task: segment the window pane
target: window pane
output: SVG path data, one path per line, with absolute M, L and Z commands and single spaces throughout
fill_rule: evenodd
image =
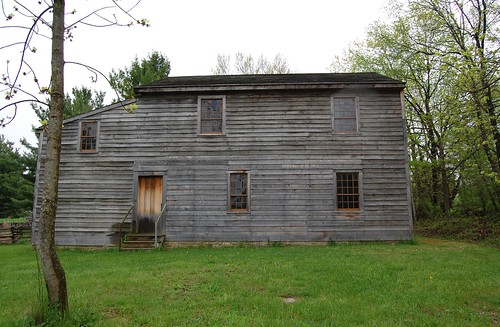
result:
M 355 132 L 357 129 L 356 106 L 356 102 L 354 97 L 348 97 L 344 98 L 342 97 L 340 98 L 334 98 L 333 102 L 334 120 L 334 128 L 335 132 Z
M 80 150 L 83 151 L 95 151 L 97 148 L 97 122 L 85 122 L 81 124 L 80 146 Z
M 218 98 L 216 99 L 201 99 L 200 118 L 200 133 L 223 133 L 223 99 Z
M 230 173 L 229 189 L 230 195 L 229 200 L 230 198 L 230 210 L 248 210 L 248 173 Z
M 337 181 L 337 210 L 359 210 L 360 206 L 359 183 L 359 173 L 336 173 Z

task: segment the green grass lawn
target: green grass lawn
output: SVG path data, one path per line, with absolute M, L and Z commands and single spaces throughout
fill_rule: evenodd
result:
M 500 251 L 492 247 L 463 243 L 418 238 L 417 244 L 389 243 L 342 244 L 322 247 L 261 247 L 185 248 L 148 252 L 119 252 L 114 249 L 97 251 L 63 250 L 59 252 L 67 274 L 70 298 L 70 313 L 65 325 L 116 326 L 493 326 L 499 323 L 498 309 L 500 305 Z M 37 306 L 37 267 L 33 250 L 26 244 L 0 246 L 0 326 L 24 326 L 30 323 Z M 286 303 L 285 299 L 296 300 L 292 303 Z

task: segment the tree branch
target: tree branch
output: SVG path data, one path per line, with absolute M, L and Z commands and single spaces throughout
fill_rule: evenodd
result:
M 135 21 L 136 20 L 131 14 L 130 16 L 130 11 L 132 11 L 141 1 L 142 0 L 138 0 L 130 9 L 126 10 L 121 7 L 117 2 L 116 0 L 112 0 L 116 7 L 118 8 L 124 13 L 128 16 Z
M 86 15 L 80 19 L 69 25 L 65 28 L 68 29 L 73 28 L 76 24 L 81 23 L 85 25 L 89 25 L 91 26 L 93 25 L 83 22 L 83 21 L 88 18 L 94 15 L 98 16 L 97 15 L 97 13 L 100 11 L 113 8 L 112 6 L 107 6 L 98 9 Z
M 66 60 L 65 64 L 71 64 L 81 66 L 85 68 L 94 74 L 95 78 L 96 79 L 92 78 L 92 82 L 96 82 L 99 75 L 103 77 L 111 87 L 111 82 L 105 74 L 104 74 L 99 70 L 95 68 L 88 65 L 77 62 L 67 61 Z M 113 90 L 115 93 L 119 102 L 124 106 L 120 96 L 118 92 L 114 87 Z
M 0 51 L 1 50 L 14 46 L 24 44 L 24 42 L 15 42 L 17 43 L 13 43 L 5 46 L 0 47 Z
M 18 1 L 16 0 L 14 0 L 14 4 L 15 3 L 21 7 L 29 13 L 29 15 L 23 13 L 17 9 L 15 10 L 18 12 L 22 15 L 29 18 L 36 18 L 38 21 L 38 18 L 40 18 L 39 20 L 44 24 L 50 27 L 51 25 L 46 21 L 42 18 L 43 14 L 48 10 L 44 10 L 41 15 L 37 15 L 24 5 Z M 52 5 L 48 5 L 48 8 L 46 9 L 52 9 Z
M 30 102 L 31 103 L 38 103 L 43 105 L 48 106 L 48 103 L 40 101 L 37 99 L 30 99 L 26 100 L 22 100 L 7 104 L 0 108 L 0 112 L 10 107 L 14 107 L 14 115 L 11 117 L 0 118 L 0 127 L 4 127 L 10 123 L 14 120 L 17 114 L 18 106 L 19 104 L 24 103 Z
M 52 7 L 48 7 L 38 16 L 36 16 L 36 18 L 31 27 L 29 31 L 25 41 L 25 45 L 22 52 L 21 57 L 20 63 L 18 71 L 15 76 L 14 82 L 11 85 L 11 93 L 14 88 L 16 84 L 22 69 L 23 64 L 25 64 L 25 59 L 24 61 L 26 51 L 29 47 L 29 40 L 31 39 L 34 29 L 38 22 L 42 20 L 42 16 L 46 13 L 52 9 Z

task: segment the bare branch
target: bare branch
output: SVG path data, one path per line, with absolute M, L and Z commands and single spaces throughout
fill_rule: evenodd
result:
M 13 26 L 0 26 L 0 29 L 23 29 L 30 30 L 31 28 L 32 27 L 19 26 L 15 25 L 17 26 L 11 25 Z M 35 34 L 39 36 L 41 36 L 49 40 L 52 38 L 48 35 L 42 34 L 37 30 L 34 29 L 33 32 L 33 34 Z M 22 43 L 24 43 L 23 41 Z
M 117 20 L 115 15 L 112 16 L 116 19 L 114 21 L 106 18 L 104 16 L 97 14 L 94 15 L 108 23 L 106 24 L 99 25 L 97 24 L 93 24 L 85 22 L 81 22 L 81 24 L 92 27 L 102 28 L 104 27 L 119 26 L 123 27 L 128 25 L 120 24 L 118 22 L 118 20 Z
M 21 59 L 18 71 L 15 76 L 14 82 L 13 82 L 11 86 L 11 90 L 13 90 L 16 84 L 22 69 L 23 64 L 25 64 L 25 55 L 26 51 L 29 47 L 29 41 L 32 37 L 33 31 L 38 22 L 41 21 L 43 15 L 52 9 L 52 7 L 48 7 L 38 16 L 37 16 L 30 29 L 26 38 L 24 47 L 21 55 Z
M 131 14 L 130 16 L 130 11 L 134 9 L 141 1 L 142 0 L 138 0 L 130 9 L 126 10 L 121 7 L 117 2 L 116 0 L 112 0 L 116 7 L 118 8 L 124 13 L 135 21 L 136 20 Z
M 117 1 L 113 0 L 114 6 L 106 6 L 95 10 L 74 22 L 66 27 L 66 29 L 72 29 L 76 24 L 81 24 L 92 27 L 96 27 L 103 28 L 101 27 L 120 26 L 129 26 L 132 24 L 120 24 L 116 16 L 117 15 L 113 15 L 113 19 L 107 18 L 99 13 L 108 9 L 117 8 L 129 17 L 135 22 L 144 26 L 150 26 L 145 19 L 138 20 L 131 15 L 130 13 L 142 0 L 137 1 L 129 10 L 125 9 L 118 4 Z M 93 16 L 95 16 L 102 20 L 105 23 L 99 24 L 86 22 L 85 20 Z
M 65 64 L 71 64 L 80 66 L 84 67 L 92 73 L 93 73 L 95 77 L 96 78 L 92 77 L 92 81 L 94 84 L 97 80 L 99 75 L 103 77 L 107 82 L 110 85 L 112 85 L 111 82 L 105 74 L 104 74 L 99 70 L 95 68 L 88 65 L 77 62 L 67 61 L 66 60 Z M 112 88 L 121 104 L 122 102 L 121 98 L 120 96 L 116 89 Z
M 24 42 L 15 42 L 17 43 L 13 43 L 5 46 L 0 47 L 0 50 L 2 50 L 13 46 L 20 45 L 24 44 Z
M 15 118 L 17 114 L 18 106 L 19 104 L 26 103 L 38 103 L 42 105 L 47 106 L 50 104 L 38 100 L 30 99 L 26 100 L 22 100 L 7 104 L 0 108 L 0 112 L 10 107 L 14 107 L 14 113 L 12 117 L 1 118 L 0 121 L 0 127 L 4 127 L 11 123 Z
M 49 7 L 41 13 L 43 14 L 38 15 L 33 12 L 28 8 L 18 1 L 16 0 L 14 0 L 14 4 L 15 3 L 21 7 L 29 13 L 29 15 L 27 15 L 18 10 L 16 11 L 18 12 L 22 15 L 29 18 L 35 18 L 38 22 L 38 20 L 42 22 L 44 24 L 50 27 L 51 27 L 51 24 L 45 20 L 42 17 L 45 12 L 51 9 L 52 9 L 52 4 L 47 6 Z
M 11 26 L 0 26 L 0 29 L 12 28 L 16 28 L 29 30 L 30 28 L 31 27 L 21 26 L 13 25 Z
M 84 20 L 94 15 L 97 15 L 98 12 L 109 9 L 114 8 L 111 6 L 106 6 L 93 11 L 71 24 L 66 27 L 66 29 L 68 29 L 72 28 L 79 23 L 81 23 L 85 25 L 89 25 L 91 26 L 93 25 L 84 22 Z
M 4 2 L 2 1 L 0 1 L 1 3 L 2 8 L 2 12 L 4 16 L 4 17 L 8 19 L 8 15 L 6 14 L 4 6 Z

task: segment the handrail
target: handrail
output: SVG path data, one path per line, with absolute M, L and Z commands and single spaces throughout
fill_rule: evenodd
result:
M 134 207 L 134 205 L 133 203 L 125 216 L 122 220 L 119 225 L 119 250 L 121 250 L 122 236 L 122 226 L 125 221 L 129 215 L 132 211 Z
M 160 213 L 155 222 L 155 237 L 154 242 L 155 248 L 158 247 L 157 241 L 158 233 L 158 225 L 159 221 L 163 215 L 165 211 L 167 206 L 166 201 Z

